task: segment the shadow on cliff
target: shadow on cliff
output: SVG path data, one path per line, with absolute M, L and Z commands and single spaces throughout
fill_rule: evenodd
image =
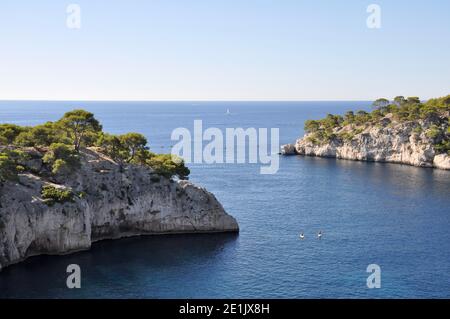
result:
M 181 282 L 205 275 L 204 271 L 207 264 L 208 272 L 220 271 L 227 259 L 235 257 L 238 233 L 218 233 L 216 234 L 189 234 L 146 236 L 104 241 L 94 243 L 90 250 L 62 256 L 40 256 L 32 257 L 19 264 L 4 269 L 0 274 L 0 298 L 106 298 L 113 295 L 117 297 L 118 290 L 123 292 L 123 297 L 132 297 L 139 292 L 140 296 L 152 297 L 153 292 L 151 286 L 158 286 L 160 281 L 169 278 L 173 281 L 173 276 L 178 276 Z M 82 289 L 67 289 L 66 284 L 67 274 L 66 269 L 69 264 L 79 264 L 82 274 Z

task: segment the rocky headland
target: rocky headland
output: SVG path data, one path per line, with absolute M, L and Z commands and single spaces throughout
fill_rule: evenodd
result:
M 186 176 L 189 172 L 183 163 L 171 161 L 169 156 L 156 155 L 147 150 L 147 141 L 138 135 L 128 136 L 109 136 L 106 143 L 103 133 L 96 147 L 87 141 L 81 142 L 77 150 L 69 144 L 52 143 L 48 146 L 25 146 L 23 133 L 27 133 L 35 145 L 41 132 L 26 128 L 0 147 L 0 268 L 19 262 L 31 256 L 42 254 L 62 254 L 89 249 L 94 242 L 106 239 L 115 239 L 129 236 L 180 233 L 217 232 L 236 232 L 240 230 L 235 219 L 227 213 L 212 193 L 187 181 Z M 10 127 L 0 126 L 0 136 L 12 137 L 4 132 L 11 132 Z
M 41 160 L 42 154 L 36 150 L 28 152 L 34 157 L 23 164 L 27 167 L 32 167 L 34 172 L 26 172 L 19 174 L 17 182 L 10 181 L 4 182 L 0 191 L 0 268 L 20 261 L 30 256 L 41 254 L 64 254 L 89 248 L 93 242 L 105 239 L 113 239 L 130 236 L 175 233 L 218 232 L 238 231 L 238 225 L 235 219 L 226 213 L 213 194 L 187 181 L 170 179 L 155 173 L 150 168 L 134 165 L 122 166 L 92 148 L 81 151 L 81 166 L 73 175 L 49 179 L 43 177 L 45 168 Z M 45 185 L 70 192 L 73 197 L 65 202 L 50 202 L 42 197 L 42 190 Z
M 377 100 L 374 104 L 375 110 L 370 113 L 362 111 L 356 113 L 348 112 L 343 116 L 329 114 L 325 119 L 305 122 L 305 135 L 292 144 L 282 145 L 281 153 L 287 155 L 300 155 L 324 157 L 352 160 L 395 163 L 450 170 L 449 118 L 450 110 L 450 96 L 442 98 L 431 100 L 423 104 L 416 98 L 409 98 L 397 97 L 392 103 L 384 99 Z

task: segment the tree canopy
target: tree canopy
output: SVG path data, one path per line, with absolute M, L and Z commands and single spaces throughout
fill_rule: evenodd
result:
M 374 109 L 370 112 L 363 110 L 346 112 L 344 116 L 328 114 L 325 118 L 318 120 L 306 120 L 304 128 L 305 132 L 309 134 L 308 139 L 315 143 L 325 143 L 335 138 L 342 140 L 351 140 L 352 137 L 362 131 L 365 125 L 375 125 L 379 124 L 380 120 L 389 115 L 391 119 L 400 122 L 425 120 L 432 121 L 442 121 L 441 125 L 435 125 L 428 129 L 427 136 L 434 139 L 435 143 L 435 150 L 440 153 L 450 152 L 450 138 L 448 130 L 448 125 L 450 109 L 450 94 L 443 97 L 429 100 L 422 103 L 419 97 L 410 97 L 398 96 L 394 98 L 392 102 L 385 98 L 381 98 L 374 101 L 372 105 Z M 351 130 L 342 133 L 340 136 L 335 134 L 335 131 L 345 126 L 351 126 Z
M 388 99 L 384 98 L 380 98 L 376 100 L 372 104 L 375 109 L 383 109 L 389 105 L 390 103 L 390 101 Z
M 102 127 L 99 122 L 94 116 L 93 114 L 84 110 L 78 109 L 65 113 L 64 115 L 56 124 L 57 128 L 59 128 L 66 133 L 67 138 L 71 140 L 74 146 L 76 151 L 80 151 L 79 150 L 82 144 L 87 142 L 91 138 L 101 131 Z
M 176 176 L 183 180 L 189 176 L 189 169 L 185 166 L 183 161 L 178 159 L 174 160 L 170 154 L 157 154 L 150 152 L 147 139 L 144 135 L 133 132 L 120 135 L 109 134 L 102 131 L 102 126 L 92 113 L 79 109 L 65 113 L 61 119 L 55 122 L 49 122 L 32 127 L 24 127 L 13 124 L 0 124 L 0 145 L 6 145 L 19 150 L 26 147 L 34 147 L 45 153 L 42 159 L 44 164 L 48 166 L 52 174 L 69 174 L 77 170 L 80 164 L 81 149 L 87 147 L 95 147 L 121 165 L 142 165 L 152 168 L 156 173 L 169 178 Z M 17 159 L 10 151 L 3 151 L 0 147 L 0 181 L 14 179 L 21 168 Z

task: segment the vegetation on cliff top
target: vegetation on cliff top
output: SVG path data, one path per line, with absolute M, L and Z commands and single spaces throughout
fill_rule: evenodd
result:
M 46 185 L 42 187 L 41 195 L 45 202 L 50 206 L 54 204 L 55 203 L 62 203 L 69 202 L 73 201 L 75 196 L 71 189 L 60 189 L 55 187 L 51 185 Z
M 449 127 L 450 101 L 450 95 L 447 96 L 429 100 L 424 103 L 417 97 L 409 97 L 397 96 L 391 101 L 384 98 L 377 99 L 373 104 L 373 109 L 370 113 L 362 110 L 356 112 L 348 111 L 344 116 L 329 114 L 323 119 L 317 120 L 306 120 L 304 130 L 308 135 L 307 139 L 314 144 L 324 144 L 334 140 L 340 142 L 350 141 L 357 135 L 363 132 L 366 127 L 382 125 L 383 122 L 390 126 L 393 123 L 402 123 L 411 122 L 417 124 L 413 132 L 420 135 L 423 131 L 427 137 L 433 140 L 434 146 L 437 153 L 446 153 L 450 154 L 450 131 Z M 425 122 L 431 125 L 422 126 Z
M 17 163 L 25 156 L 23 152 L 12 150 L 6 150 L 0 153 L 0 182 L 3 182 L 7 180 L 17 180 L 17 174 L 25 169 L 25 168 Z
M 32 127 L 25 127 L 13 124 L 0 124 L 0 147 L 0 169 L 0 182 L 7 180 L 16 180 L 19 172 L 27 169 L 20 164 L 26 162 L 24 149 L 33 148 L 45 154 L 42 158 L 42 162 L 49 167 L 51 174 L 68 174 L 80 167 L 80 149 L 88 147 L 98 147 L 102 153 L 110 157 L 122 166 L 127 164 L 142 165 L 152 168 L 155 172 L 168 178 L 175 176 L 181 179 L 187 179 L 190 172 L 181 159 L 174 158 L 169 154 L 155 154 L 149 150 L 147 138 L 138 133 L 129 133 L 121 135 L 114 135 L 103 132 L 101 125 L 92 113 L 82 110 L 74 110 L 64 114 L 60 120 Z

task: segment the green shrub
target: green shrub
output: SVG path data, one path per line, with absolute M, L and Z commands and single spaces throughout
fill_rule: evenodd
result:
M 15 150 L 5 150 L 2 152 L 0 152 L 0 181 L 4 182 L 4 181 L 8 180 L 13 181 L 18 181 L 18 174 L 24 171 L 26 169 L 18 163 L 27 159 L 27 154 L 21 151 Z
M 354 129 L 352 133 L 356 136 L 356 135 L 360 134 L 365 130 L 362 128 L 358 128 Z
M 136 133 L 129 133 L 121 135 L 114 135 L 102 133 L 98 139 L 96 144 L 102 148 L 106 155 L 110 156 L 115 161 L 122 164 L 127 163 L 143 164 L 147 159 L 153 155 L 149 151 L 147 145 L 147 139 L 142 134 Z
M 377 109 L 371 112 L 371 118 L 373 121 L 377 121 L 381 119 L 384 116 L 382 110 Z
M 327 114 L 326 118 L 320 120 L 320 123 L 321 127 L 327 130 L 332 129 L 338 127 L 340 127 L 344 120 L 340 115 Z
M 353 141 L 354 135 L 355 137 L 354 133 L 350 132 L 343 132 L 338 134 L 338 138 L 339 138 L 344 141 L 346 142 L 350 142 L 352 139 Z
M 346 112 L 344 116 L 344 120 L 343 125 L 346 125 L 354 123 L 355 119 L 355 116 L 353 111 L 350 111 Z
M 54 203 L 59 203 L 72 202 L 74 199 L 74 194 L 71 190 L 65 189 L 59 189 L 53 186 L 49 185 L 46 185 L 42 187 L 41 195 L 44 200 L 49 204 L 51 205 Z
M 146 164 L 153 169 L 156 173 L 165 177 L 170 178 L 177 175 L 180 179 L 187 179 L 189 174 L 190 174 L 190 170 L 186 167 L 183 160 L 174 156 L 170 154 L 160 154 L 154 155 L 151 158 L 147 159 Z
M 421 126 L 419 125 L 420 126 L 416 126 L 413 130 L 413 132 L 417 134 L 421 134 L 423 130 Z
M 42 147 L 49 146 L 54 143 L 62 143 L 69 144 L 70 140 L 62 135 L 62 132 L 51 122 L 47 122 L 47 123 L 33 127 L 21 133 L 16 137 L 15 144 L 20 146 L 35 147 Z
M 372 106 L 376 109 L 374 110 L 379 110 L 380 112 L 384 110 L 390 103 L 390 101 L 388 99 L 384 98 L 380 98 L 378 99 L 372 103 Z
M 315 134 L 311 134 L 313 135 L 309 135 L 306 139 L 306 140 L 314 145 L 318 145 L 319 144 L 319 140 L 317 138 Z
M 442 132 L 441 131 L 436 125 L 432 125 L 426 132 L 426 135 L 428 138 L 435 139 L 440 136 Z
M 355 123 L 358 125 L 362 125 L 366 123 L 371 120 L 371 114 L 365 111 L 361 110 L 359 112 L 358 110 L 355 116 Z
M 16 181 L 18 178 L 17 164 L 15 162 L 7 153 L 0 153 L 0 182 L 4 182 L 8 180 L 11 181 Z
M 87 193 L 83 191 L 79 192 L 78 191 L 77 195 L 80 199 L 84 199 L 87 195 Z
M 320 129 L 320 123 L 318 121 L 314 120 L 306 120 L 305 123 L 304 128 L 305 132 L 309 133 L 313 133 Z
M 444 140 L 440 143 L 434 145 L 434 148 L 437 154 L 446 154 L 450 155 L 450 141 L 449 139 L 445 139 L 447 140 Z
M 63 174 L 72 172 L 80 167 L 80 160 L 78 154 L 73 146 L 61 143 L 52 143 L 49 150 L 43 157 L 43 162 L 50 165 L 53 174 Z
M 23 127 L 13 124 L 0 124 L 0 140 L 1 144 L 13 144 L 17 136 L 21 133 L 27 130 L 27 128 Z
M 314 133 L 310 134 L 307 138 L 308 139 L 306 140 L 315 145 L 321 145 L 330 142 L 339 137 L 330 129 L 320 129 Z
M 56 159 L 58 160 L 55 160 L 52 166 L 52 173 L 55 174 L 69 172 L 71 168 L 71 166 L 67 161 L 60 159 Z

